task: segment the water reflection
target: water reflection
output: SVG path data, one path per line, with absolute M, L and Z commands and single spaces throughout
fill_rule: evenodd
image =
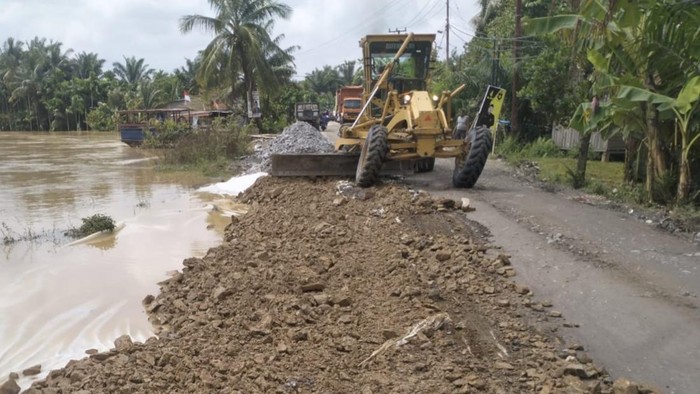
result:
M 85 349 L 105 350 L 113 346 L 113 340 L 120 335 L 129 334 L 136 340 L 143 341 L 153 334 L 140 303 L 146 294 L 157 294 L 158 285 L 171 271 L 180 269 L 183 258 L 200 255 L 220 242 L 223 229 L 230 221 L 230 215 L 245 208 L 233 206 L 228 199 L 194 192 L 195 187 L 209 182 L 196 174 L 153 172 L 152 157 L 148 152 L 121 144 L 116 134 L 81 134 L 0 133 L 0 237 L 14 242 L 3 242 L 0 257 L 0 383 L 11 373 L 41 363 L 43 372 L 62 366 L 69 360 L 83 357 Z M 119 230 L 112 234 L 102 234 L 70 245 L 64 234 L 67 229 L 81 226 L 81 219 L 99 213 L 107 215 L 119 223 Z M 25 387 L 28 383 L 28 378 L 19 382 Z

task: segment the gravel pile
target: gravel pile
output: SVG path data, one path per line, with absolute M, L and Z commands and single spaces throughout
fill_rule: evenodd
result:
M 270 156 L 275 153 L 329 153 L 334 151 L 334 146 L 322 135 L 320 131 L 309 124 L 305 122 L 296 122 L 283 130 L 283 132 L 268 145 L 262 148 L 257 154 L 261 161 L 261 171 L 269 171 L 270 167 Z

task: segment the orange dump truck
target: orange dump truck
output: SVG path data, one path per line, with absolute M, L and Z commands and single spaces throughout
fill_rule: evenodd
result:
M 337 90 L 336 95 L 336 107 L 335 109 L 337 120 L 339 123 L 354 122 L 361 111 L 363 86 L 344 86 Z

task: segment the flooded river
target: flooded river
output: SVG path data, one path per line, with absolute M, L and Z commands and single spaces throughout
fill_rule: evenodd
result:
M 224 227 L 230 220 L 230 213 L 218 209 L 225 201 L 220 197 L 196 192 L 196 187 L 208 184 L 210 180 L 188 173 L 167 173 L 154 171 L 152 158 L 145 151 L 128 147 L 120 142 L 115 133 L 75 134 L 0 133 L 0 310 L 0 384 L 12 372 L 19 372 L 28 367 L 41 363 L 43 375 L 51 369 L 64 366 L 67 361 L 84 357 L 86 349 L 108 350 L 117 336 L 128 334 L 135 340 L 142 341 L 153 335 L 140 301 L 148 294 L 157 294 L 159 281 L 166 279 L 171 271 L 181 269 L 183 258 L 204 255 L 207 249 L 220 243 Z M 74 243 L 64 235 L 65 230 L 82 225 L 81 219 L 95 214 L 109 215 L 118 223 L 118 231 L 86 241 Z M 26 387 L 30 379 L 25 378 L 19 383 Z

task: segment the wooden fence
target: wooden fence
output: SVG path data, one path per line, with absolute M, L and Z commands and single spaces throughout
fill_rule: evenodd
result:
M 591 135 L 590 147 L 590 151 L 603 153 L 604 159 L 611 154 L 625 154 L 625 145 L 624 141 L 619 133 L 614 135 L 606 140 L 602 139 L 600 132 L 596 132 Z M 561 125 L 555 125 L 552 134 L 552 139 L 556 146 L 563 150 L 569 150 L 578 149 L 580 142 L 579 132 L 574 129 L 565 127 Z

